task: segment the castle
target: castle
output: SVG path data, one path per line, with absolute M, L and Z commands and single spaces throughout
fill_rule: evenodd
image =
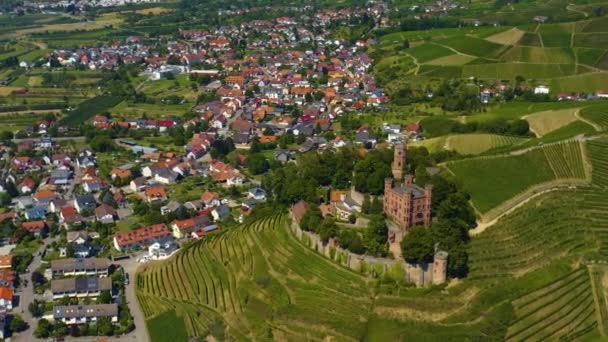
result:
M 385 178 L 384 201 L 383 206 L 385 214 L 396 222 L 403 231 L 407 231 L 411 227 L 417 225 L 422 225 L 429 226 L 431 221 L 432 191 L 432 185 L 428 184 L 423 188 L 413 184 L 413 176 L 409 175 L 403 175 L 403 170 L 406 160 L 406 148 L 404 144 L 395 145 L 394 154 L 394 158 L 392 164 L 392 172 L 393 178 Z M 397 180 L 403 178 L 403 184 L 395 184 Z

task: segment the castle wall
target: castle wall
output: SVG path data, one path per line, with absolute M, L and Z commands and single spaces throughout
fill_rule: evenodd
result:
M 412 283 L 419 287 L 426 286 L 433 284 L 443 284 L 446 280 L 447 267 L 433 272 L 434 263 L 416 264 L 411 264 L 407 263 L 403 260 L 398 260 L 361 255 L 353 253 L 338 246 L 336 242 L 331 240 L 327 243 L 323 243 L 318 235 L 312 232 L 304 231 L 293 221 L 290 228 L 296 238 L 306 246 L 316 251 L 320 254 L 356 272 L 372 277 L 390 277 L 396 280 L 401 280 Z

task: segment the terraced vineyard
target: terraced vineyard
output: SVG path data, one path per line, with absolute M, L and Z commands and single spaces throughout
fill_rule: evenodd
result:
M 218 320 L 224 321 L 233 336 L 244 339 L 257 339 L 271 332 L 274 336 L 289 340 L 322 339 L 331 336 L 343 340 L 353 340 L 364 334 L 365 322 L 360 319 L 366 316 L 371 306 L 371 298 L 364 278 L 341 268 L 304 247 L 292 237 L 285 227 L 287 223 L 285 216 L 276 215 L 195 244 L 181 252 L 171 261 L 151 266 L 137 275 L 138 298 L 148 321 L 152 323 L 157 315 L 173 310 L 185 321 L 188 335 L 204 337 L 213 323 Z M 308 329 L 313 326 L 323 329 Z
M 535 198 L 516 211 L 503 217 L 492 228 L 472 240 L 470 252 L 470 261 L 471 277 L 480 279 L 502 277 L 510 275 L 519 275 L 540 268 L 553 258 L 570 254 L 574 252 L 597 251 L 604 256 L 608 256 L 608 203 L 606 195 L 608 184 L 608 157 L 605 152 L 608 148 L 608 139 L 599 139 L 586 142 L 593 169 L 591 185 L 579 187 L 573 190 L 557 190 Z M 549 153 L 564 155 L 563 149 L 577 149 L 573 143 L 554 145 L 561 147 L 562 151 L 554 151 Z M 584 172 L 579 168 L 575 175 Z M 562 167 L 556 172 L 566 172 Z M 495 272 L 500 267 L 501 273 Z M 575 156 L 574 151 L 568 155 Z M 566 162 L 560 161 L 561 166 Z M 572 170 L 567 173 L 573 175 Z
M 508 329 L 506 339 L 508 341 L 541 341 L 565 339 L 569 339 L 579 336 L 582 332 L 586 332 L 597 327 L 597 322 L 595 316 L 594 299 L 589 275 L 586 268 L 580 268 L 574 272 L 538 290 L 512 301 L 517 319 Z
M 540 148 L 536 148 L 522 154 L 490 157 L 475 158 L 449 163 L 446 166 L 462 183 L 467 191 L 471 194 L 473 203 L 479 212 L 485 213 L 531 188 L 547 182 L 560 181 L 567 179 L 578 181 L 582 181 L 588 178 L 587 164 L 583 158 L 580 143 L 576 141 L 567 142 L 549 145 Z
M 586 108 L 582 110 L 580 114 L 583 118 L 588 120 L 594 123 L 600 127 L 604 131 L 608 129 L 608 110 L 604 110 L 600 108 L 590 107 L 592 108 Z

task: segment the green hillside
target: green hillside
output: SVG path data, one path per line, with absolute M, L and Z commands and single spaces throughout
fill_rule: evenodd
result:
M 417 58 L 413 64 L 401 65 L 408 70 L 402 73 L 407 77 L 420 76 L 424 80 L 463 78 L 474 77 L 487 80 L 514 80 L 519 76 L 529 80 L 543 81 L 550 84 L 552 93 L 569 92 L 594 92 L 605 88 L 606 75 L 603 71 L 608 70 L 608 27 L 606 18 L 595 18 L 557 24 L 543 24 L 508 27 L 459 28 L 395 33 L 381 37 L 381 44 L 373 49 L 380 61 L 392 56 L 405 54 Z M 386 79 L 389 84 L 398 81 L 383 74 L 385 70 L 376 70 L 376 75 L 381 79 Z M 420 45 L 407 49 L 399 45 L 405 39 Z
M 478 211 L 483 214 L 524 192 L 532 187 L 549 182 L 567 179 L 574 180 L 584 180 L 586 176 L 585 166 L 582 155 L 581 146 L 578 142 L 567 142 L 533 149 L 527 152 L 515 155 L 475 158 L 449 163 L 446 166 L 463 185 L 466 190 L 471 194 L 473 203 Z
M 206 336 L 210 333 L 223 339 L 250 340 L 360 340 L 373 341 L 398 340 L 405 335 L 414 340 L 443 341 L 482 340 L 507 340 L 512 341 L 578 339 L 592 340 L 601 338 L 608 322 L 608 312 L 605 302 L 604 280 L 608 275 L 606 266 L 581 266 L 579 257 L 608 258 L 608 204 L 605 200 L 605 192 L 608 187 L 608 138 L 588 141 L 588 153 L 594 168 L 592 185 L 573 189 L 564 189 L 536 197 L 472 239 L 469 249 L 469 276 L 458 284 L 443 290 L 406 288 L 398 285 L 391 274 L 369 277 L 351 272 L 310 250 L 292 236 L 285 215 L 268 216 L 190 245 L 168 261 L 145 265 L 136 278 L 137 296 L 145 314 L 153 341 L 174 341 L 176 336 Z M 571 157 L 547 163 L 561 176 L 582 176 L 582 168 L 570 169 L 558 166 L 582 164 L 575 154 L 576 142 L 536 150 L 551 156 L 557 154 Z M 171 326 L 172 334 L 164 333 Z

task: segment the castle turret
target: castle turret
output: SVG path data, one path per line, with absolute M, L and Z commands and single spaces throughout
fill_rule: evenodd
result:
M 394 158 L 392 164 L 392 174 L 394 179 L 401 179 L 403 175 L 403 169 L 405 165 L 406 161 L 406 149 L 404 144 L 397 144 L 394 148 Z
M 448 252 L 443 251 L 439 251 L 435 253 L 434 257 L 432 273 L 432 283 L 435 285 L 439 285 L 445 283 L 447 279 Z
M 414 178 L 413 175 L 408 174 L 404 176 L 404 181 L 402 182 L 406 185 L 411 185 L 415 182 L 413 182 Z

